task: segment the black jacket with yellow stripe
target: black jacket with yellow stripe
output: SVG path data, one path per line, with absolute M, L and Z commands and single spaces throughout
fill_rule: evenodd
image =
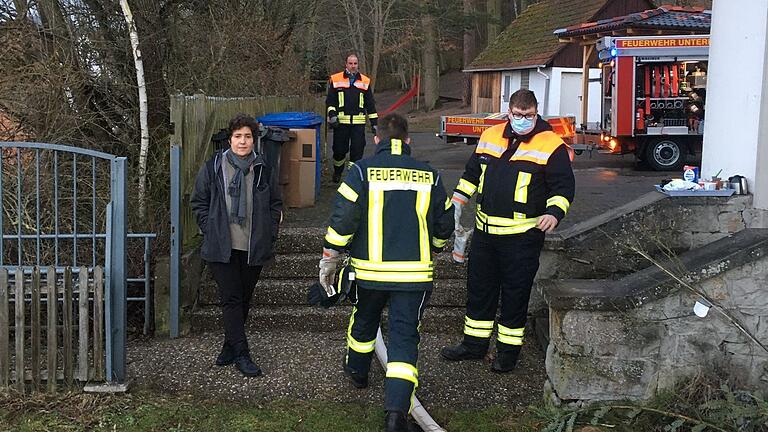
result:
M 340 124 L 346 125 L 355 124 L 366 125 L 366 119 L 370 119 L 371 125 L 376 126 L 378 119 L 378 115 L 376 111 L 373 91 L 370 87 L 371 83 L 369 77 L 358 72 L 354 76 L 354 83 L 350 83 L 351 75 L 345 70 L 329 76 L 328 90 L 326 99 L 327 113 L 329 117 L 338 116 Z
M 323 247 L 341 251 L 349 249 L 352 265 L 355 269 L 357 283 L 363 288 L 389 290 L 428 290 L 432 289 L 433 271 L 432 252 L 444 247 L 454 228 L 453 210 L 438 173 L 427 164 L 410 158 L 410 147 L 405 143 L 395 139 L 378 145 L 374 156 L 355 162 L 338 190 Z
M 453 200 L 463 204 L 477 192 L 477 205 L 476 228 L 490 234 L 506 235 L 523 233 L 536 226 L 537 218 L 545 214 L 553 215 L 560 221 L 566 214 L 574 198 L 575 180 L 567 147 L 559 136 L 553 132 L 551 126 L 538 116 L 533 131 L 524 136 L 518 136 L 511 128 L 509 122 L 491 127 L 481 135 L 475 152 L 470 158 L 454 192 Z

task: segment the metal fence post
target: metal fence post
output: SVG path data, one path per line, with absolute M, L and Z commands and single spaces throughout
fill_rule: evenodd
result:
M 171 233 L 170 256 L 170 316 L 169 329 L 171 338 L 175 338 L 179 336 L 179 288 L 180 282 L 179 277 L 181 253 L 181 235 L 182 229 L 180 216 L 181 194 L 180 174 L 181 160 L 181 147 L 175 145 L 171 147 L 171 201 L 170 205 L 171 211 Z
M 110 281 L 110 302 L 109 306 L 111 322 L 111 359 L 112 373 L 107 377 L 108 381 L 121 383 L 125 381 L 126 373 L 126 354 L 125 350 L 127 323 L 126 269 L 127 265 L 126 254 L 127 223 L 126 210 L 126 186 L 127 178 L 125 157 L 117 157 L 112 162 L 111 178 L 112 196 L 111 238 Z

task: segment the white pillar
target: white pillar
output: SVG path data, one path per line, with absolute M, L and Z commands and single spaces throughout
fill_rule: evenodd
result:
M 737 174 L 747 177 L 751 191 L 755 196 L 755 207 L 768 209 L 768 175 L 765 171 L 768 167 L 768 87 L 765 83 L 768 78 L 767 34 L 768 24 L 768 0 L 739 0 L 738 5 L 732 0 L 714 0 L 710 44 L 703 154 L 702 159 L 702 176 L 710 177 L 722 169 L 721 177 L 725 178 Z

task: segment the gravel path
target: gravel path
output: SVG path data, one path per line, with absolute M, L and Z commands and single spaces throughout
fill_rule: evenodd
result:
M 218 332 L 206 332 L 175 340 L 156 339 L 135 341 L 129 346 L 129 375 L 133 380 L 132 387 L 162 392 L 179 393 L 225 400 L 247 400 L 255 403 L 276 399 L 348 401 L 383 404 L 383 370 L 374 359 L 369 389 L 357 390 L 348 382 L 341 369 L 341 363 L 344 352 L 344 332 L 339 332 L 268 331 L 250 332 L 250 342 L 255 359 L 265 372 L 264 376 L 257 378 L 243 378 L 234 366 L 216 367 L 213 362 L 223 339 Z M 462 409 L 484 408 L 493 405 L 502 405 L 509 408 L 523 407 L 540 401 L 545 378 L 544 354 L 532 340 L 524 348 L 519 369 L 510 374 L 500 375 L 490 372 L 488 363 L 479 361 L 456 363 L 447 362 L 439 358 L 440 347 L 459 340 L 459 334 L 424 333 L 420 347 L 420 385 L 417 394 L 427 409 L 435 407 Z

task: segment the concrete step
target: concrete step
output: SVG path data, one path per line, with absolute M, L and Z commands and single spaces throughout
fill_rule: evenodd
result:
M 317 227 L 287 227 L 281 229 L 275 246 L 276 252 L 279 256 L 287 254 L 304 253 L 311 253 L 319 255 L 322 251 L 323 242 L 326 231 L 326 227 L 319 228 Z M 451 238 L 445 250 L 450 250 L 453 245 Z
M 318 264 L 320 257 L 321 251 L 311 253 L 294 253 L 279 255 L 274 263 L 262 274 L 262 278 L 287 279 L 310 279 L 317 278 L 318 274 Z M 435 269 L 435 279 L 461 279 L 466 277 L 466 264 L 457 264 L 452 261 L 450 253 L 444 252 L 434 257 Z
M 316 332 L 343 331 L 347 329 L 352 308 L 347 304 L 326 309 L 308 306 L 254 306 L 250 311 L 247 327 L 249 331 L 268 329 L 279 329 L 283 331 L 312 331 Z M 428 307 L 424 314 L 421 328 L 423 332 L 460 334 L 463 327 L 464 308 Z M 213 331 L 221 331 L 221 307 L 210 306 L 200 308 L 192 313 L 192 332 L 197 333 Z M 386 311 L 381 325 L 386 326 Z
M 254 295 L 253 304 L 257 305 L 294 306 L 307 305 L 307 289 L 318 279 L 280 279 L 264 278 L 258 282 Z M 461 307 L 465 306 L 466 294 L 466 279 L 444 279 L 435 281 L 435 285 L 429 302 L 431 306 Z M 209 279 L 203 292 L 208 293 L 200 298 L 199 305 L 217 305 L 219 301 L 216 291 L 215 283 Z
M 295 227 L 281 228 L 275 247 L 277 255 L 300 253 L 313 253 L 319 256 L 322 251 L 323 239 L 327 228 L 319 228 L 313 227 L 307 228 Z

